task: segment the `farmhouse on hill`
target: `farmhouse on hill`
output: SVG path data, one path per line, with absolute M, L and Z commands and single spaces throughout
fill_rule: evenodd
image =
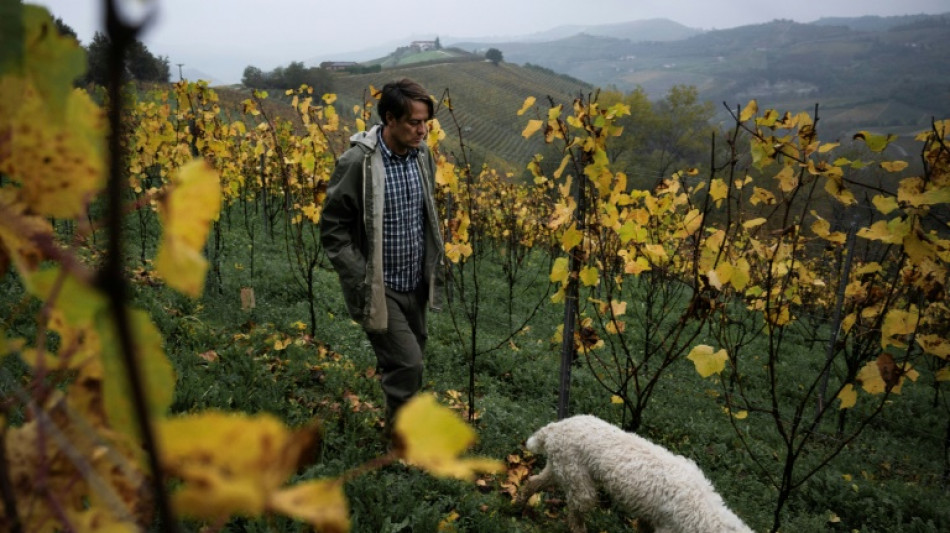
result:
M 350 68 L 357 67 L 359 64 L 355 62 L 345 61 L 325 61 L 320 63 L 320 68 L 325 70 L 334 71 L 341 71 Z
M 419 41 L 414 41 L 410 44 L 410 48 L 417 50 L 419 52 L 423 52 L 438 49 L 437 42 L 434 40 L 417 40 Z

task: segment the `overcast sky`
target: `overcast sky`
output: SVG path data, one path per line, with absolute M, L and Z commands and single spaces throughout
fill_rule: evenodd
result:
M 141 37 L 152 53 L 170 58 L 173 78 L 177 78 L 177 64 L 199 71 L 221 83 L 238 83 L 245 67 L 252 64 L 266 71 L 295 60 L 314 66 L 323 60 L 366 60 L 356 52 L 379 47 L 406 44 L 413 39 L 440 39 L 445 43 L 457 38 L 528 35 L 563 25 L 605 24 L 663 17 L 697 29 L 719 29 L 771 21 L 778 18 L 807 22 L 829 16 L 895 15 L 950 12 L 950 1 L 941 0 L 586 0 L 437 0 L 429 2 L 401 2 L 386 0 L 118 0 L 133 17 L 154 11 L 153 23 Z M 96 30 L 102 30 L 102 0 L 26 0 L 46 7 L 76 31 L 82 44 L 88 44 Z

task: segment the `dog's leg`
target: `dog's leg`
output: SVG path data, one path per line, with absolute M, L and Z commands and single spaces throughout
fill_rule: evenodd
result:
M 524 484 L 522 490 L 518 495 L 517 502 L 520 506 L 527 503 L 528 499 L 540 490 L 550 485 L 553 481 L 553 470 L 549 462 L 539 474 L 530 477 Z
M 562 482 L 567 501 L 568 521 L 569 530 L 573 533 L 586 533 L 585 516 L 597 503 L 598 496 L 596 486 L 585 467 L 580 464 L 568 464 L 562 466 L 561 474 L 563 478 Z

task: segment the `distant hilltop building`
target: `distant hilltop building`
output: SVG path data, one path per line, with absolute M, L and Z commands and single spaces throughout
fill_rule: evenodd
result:
M 359 64 L 355 62 L 339 61 L 325 61 L 320 63 L 320 68 L 325 70 L 334 71 L 340 71 L 345 70 L 351 68 L 357 67 Z
M 417 50 L 419 52 L 423 52 L 438 49 L 437 41 L 433 40 L 431 41 L 414 41 L 410 44 L 410 48 Z

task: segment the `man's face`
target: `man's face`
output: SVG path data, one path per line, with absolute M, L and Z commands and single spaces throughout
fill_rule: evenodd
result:
M 383 138 L 390 150 L 399 155 L 405 154 L 408 150 L 418 147 L 426 137 L 427 131 L 428 108 L 425 103 L 413 100 L 411 112 L 399 119 L 394 118 L 391 114 L 388 114 L 386 126 L 383 132 Z

